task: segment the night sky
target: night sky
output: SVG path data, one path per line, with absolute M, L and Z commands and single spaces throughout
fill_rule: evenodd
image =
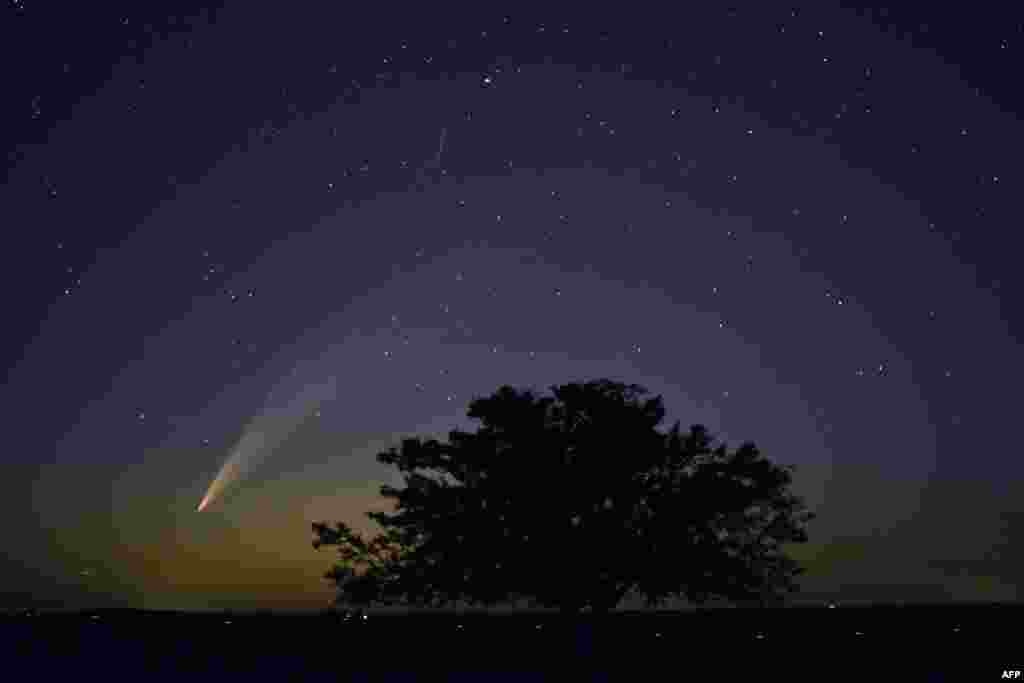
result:
M 0 603 L 78 606 L 320 608 L 333 594 L 322 575 L 336 558 L 332 549 L 312 550 L 311 521 L 342 520 L 365 532 L 377 529 L 362 513 L 386 508 L 378 487 L 402 481 L 373 457 L 404 437 L 471 427 L 466 404 L 505 385 L 536 388 L 601 377 L 641 384 L 664 398 L 669 424 L 703 424 L 732 447 L 750 439 L 774 462 L 797 465 L 794 487 L 817 512 L 808 543 L 792 552 L 808 566 L 802 600 L 1015 600 L 1024 568 L 1019 425 L 1024 278 L 1018 269 L 1023 109 L 1018 87 L 1024 32 L 1009 3 L 975 3 L 967 16 L 931 7 L 887 11 L 846 4 L 704 3 L 705 9 L 519 13 L 513 8 L 352 9 L 364 3 L 232 3 L 215 9 L 184 3 L 83 3 L 8 0 L 2 10 L 4 172 L 0 196 L 4 434 L 0 494 L 5 539 L 0 559 Z M 202 513 L 195 509 L 223 464 L 234 456 L 237 469 Z

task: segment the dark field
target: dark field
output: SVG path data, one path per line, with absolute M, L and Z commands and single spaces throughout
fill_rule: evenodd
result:
M 452 614 L 378 615 L 347 617 L 343 614 L 289 615 L 216 612 L 203 614 L 122 610 L 54 614 L 13 612 L 2 619 L 0 680 L 56 680 L 68 676 L 109 681 L 255 681 L 406 681 L 429 680 L 463 681 L 658 680 L 778 680 L 953 681 L 1013 680 L 1002 673 L 1024 668 L 1024 607 L 1012 605 L 792 608 L 774 610 L 728 609 L 651 614 L 619 613 L 609 617 L 571 619 L 550 614 Z

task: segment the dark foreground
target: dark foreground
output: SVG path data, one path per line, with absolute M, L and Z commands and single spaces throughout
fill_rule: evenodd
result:
M 625 681 L 812 680 L 973 681 L 1024 680 L 1014 671 L 1024 669 L 1024 606 L 983 605 L 947 607 L 793 608 L 778 610 L 733 609 L 569 619 L 548 614 L 496 615 L 395 615 L 346 618 L 337 614 L 299 616 L 112 611 L 49 615 L 15 613 L 0 619 L 0 680 L 56 680 L 68 676 L 109 681 L 555 681 L 570 680 Z

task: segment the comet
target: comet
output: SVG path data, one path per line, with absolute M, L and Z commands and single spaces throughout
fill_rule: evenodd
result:
M 316 412 L 323 401 L 328 400 L 336 394 L 336 377 L 331 376 L 325 381 L 313 382 L 296 372 L 288 377 L 298 379 L 301 383 L 297 391 L 281 387 L 272 392 L 263 411 L 249 422 L 238 441 L 225 460 L 197 507 L 195 512 L 202 512 L 232 484 L 238 481 L 257 464 L 277 449 L 287 437 L 299 427 L 303 421 Z M 284 401 L 275 400 L 282 395 L 290 397 Z

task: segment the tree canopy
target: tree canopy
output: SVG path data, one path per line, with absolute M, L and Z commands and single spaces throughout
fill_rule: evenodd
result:
M 658 428 L 666 416 L 661 396 L 644 399 L 646 389 L 604 379 L 551 387 L 552 397 L 504 386 L 491 396 L 472 400 L 467 416 L 481 423 L 475 432 L 450 431 L 447 443 L 435 439 L 405 438 L 398 447 L 376 455 L 379 462 L 399 468 L 406 487 L 381 486 L 381 495 L 395 500 L 395 513 L 367 512 L 386 532 L 366 541 L 344 523 L 313 523 L 314 548 L 336 544 L 341 560 L 325 576 L 337 584 L 339 602 L 354 605 L 395 604 L 438 607 L 461 602 L 492 607 L 525 596 L 535 604 L 571 612 L 611 610 L 628 594 L 642 594 L 649 607 L 677 597 L 699 604 L 713 599 L 764 604 L 778 601 L 797 588 L 795 578 L 804 570 L 784 553 L 784 544 L 807 542 L 804 524 L 814 518 L 800 498 L 788 492 L 794 466 L 778 466 L 765 458 L 751 441 L 730 452 L 698 424 L 681 434 L 678 421 L 665 432 Z

